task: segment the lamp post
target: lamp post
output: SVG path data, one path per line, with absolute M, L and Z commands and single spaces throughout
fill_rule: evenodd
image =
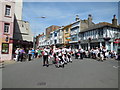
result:
M 88 39 L 88 50 L 90 50 L 90 43 L 92 39 L 91 38 L 90 36 Z
M 81 48 L 81 44 L 80 46 L 81 42 L 80 40 L 78 41 L 79 45 L 79 50 Z
M 33 42 L 33 47 L 35 51 L 36 48 L 36 30 L 34 31 Z M 34 17 L 37 18 L 43 18 L 43 19 L 47 17 L 43 16 L 40 16 L 42 17 Z M 36 27 L 36 26 L 35 25 L 35 27 Z
M 9 40 L 9 38 L 7 34 L 5 41 L 8 42 Z
M 99 44 L 99 48 L 102 48 L 103 44 L 102 46 L 103 38 L 102 37 L 98 37 Z

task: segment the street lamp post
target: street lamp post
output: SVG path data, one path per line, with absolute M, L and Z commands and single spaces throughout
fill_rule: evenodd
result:
M 9 40 L 9 38 L 7 34 L 5 41 L 8 42 Z
M 78 41 L 79 45 L 79 50 L 81 48 L 81 44 L 80 46 L 81 42 L 80 40 Z
M 36 36 L 35 38 L 36 31 L 34 31 L 33 41 L 33 45 L 34 51 L 36 48 Z M 43 19 L 47 17 L 43 16 L 40 16 L 42 17 L 35 17 L 38 18 L 43 18 Z
M 88 50 L 90 50 L 90 43 L 92 39 L 91 38 L 90 36 L 88 39 Z

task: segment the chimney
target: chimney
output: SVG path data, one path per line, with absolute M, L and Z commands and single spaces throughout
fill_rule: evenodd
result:
M 92 15 L 90 13 L 88 16 L 88 27 L 92 25 Z
M 78 21 L 79 20 L 79 16 L 77 14 L 75 20 Z
M 116 15 L 113 15 L 112 24 L 113 26 L 117 26 L 117 22 Z

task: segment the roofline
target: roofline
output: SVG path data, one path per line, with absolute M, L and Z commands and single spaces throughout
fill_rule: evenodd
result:
M 97 28 L 89 29 L 84 31 L 78 32 L 81 33 L 89 31 L 96 29 L 107 27 L 110 27 L 120 29 L 120 27 L 116 27 L 108 25 L 105 25 Z

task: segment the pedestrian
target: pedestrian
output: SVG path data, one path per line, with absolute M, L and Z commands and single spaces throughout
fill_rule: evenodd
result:
M 100 59 L 103 63 L 104 57 L 104 53 L 102 51 L 100 54 L 101 59 Z
M 89 58 L 89 51 L 86 50 L 85 53 L 85 57 L 88 58 Z
M 102 53 L 104 57 L 104 60 L 106 60 L 105 52 L 107 51 L 106 47 L 103 47 L 102 49 Z
M 40 58 L 42 54 L 42 51 L 39 47 L 38 51 L 38 55 L 37 58 Z
M 42 53 L 43 57 L 43 66 L 47 66 L 48 68 L 49 64 L 48 57 L 48 53 L 49 53 L 47 49 L 45 48 Z
M 75 59 L 78 59 L 78 49 L 75 49 Z
M 102 52 L 100 48 L 98 48 L 98 53 L 97 58 L 98 56 L 98 61 L 100 61 L 101 57 L 101 52 Z
M 32 52 L 31 60 L 32 59 L 34 59 L 35 55 L 35 51 L 32 47 L 31 53 Z
M 95 59 L 98 59 L 98 55 L 99 51 L 98 47 L 96 47 L 94 53 L 95 51 Z
M 28 61 L 31 61 L 32 51 L 32 50 L 31 48 L 28 52 Z
M 22 48 L 18 51 L 20 52 L 20 57 L 19 58 L 22 63 L 23 60 L 23 56 L 25 53 L 24 48 Z
M 80 59 L 83 59 L 83 53 L 84 51 L 81 47 L 80 52 Z
M 72 63 L 71 54 L 72 51 L 70 47 L 68 50 L 67 48 L 67 53 L 68 61 Z
M 17 48 L 15 52 L 16 55 L 15 60 L 15 61 L 19 61 L 18 58 L 19 60 L 20 51 L 19 53 L 20 48 Z
M 38 54 L 38 47 L 35 51 L 35 58 L 37 58 Z
M 109 58 L 109 53 L 108 49 L 105 53 L 105 57 L 108 58 Z

